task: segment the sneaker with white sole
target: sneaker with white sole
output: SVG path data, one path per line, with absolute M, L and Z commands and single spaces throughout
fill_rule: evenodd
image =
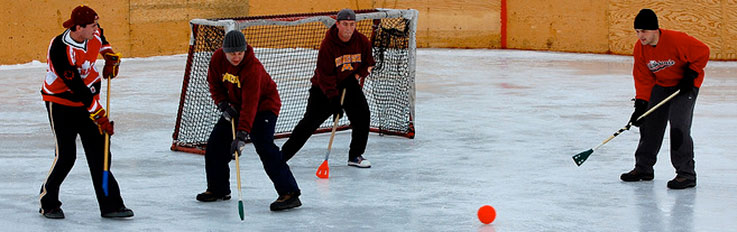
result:
M 362 168 L 370 168 L 371 166 L 371 162 L 361 156 L 359 156 L 353 159 L 349 159 L 347 163 L 349 165 L 347 166 L 352 166 Z

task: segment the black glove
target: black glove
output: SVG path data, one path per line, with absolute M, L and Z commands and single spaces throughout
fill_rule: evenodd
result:
M 686 94 L 690 93 L 693 89 L 694 85 L 694 81 L 697 76 L 698 78 L 698 72 L 695 71 L 687 67 L 685 68 L 683 77 L 679 83 L 678 86 L 680 90 L 680 94 Z
M 332 112 L 334 117 L 341 117 L 341 119 L 343 115 L 343 111 L 342 106 L 340 102 L 340 96 L 336 96 L 330 99 L 329 100 L 329 105 L 330 109 Z
M 238 117 L 238 112 L 229 102 L 223 101 L 218 105 L 219 110 L 222 112 L 222 116 L 225 120 L 230 121 L 235 118 L 236 120 Z
M 239 157 L 242 153 L 242 151 L 246 144 L 246 140 L 248 139 L 249 135 L 249 133 L 245 131 L 242 130 L 238 130 L 236 134 L 236 139 L 232 141 L 231 146 L 230 152 L 232 156 L 233 159 L 235 159 L 235 153 L 237 150 Z
M 643 120 L 637 120 L 642 114 L 646 112 L 648 104 L 648 101 L 647 101 L 640 99 L 636 99 L 634 105 L 635 109 L 631 117 L 629 122 L 634 126 L 638 127 L 642 124 Z

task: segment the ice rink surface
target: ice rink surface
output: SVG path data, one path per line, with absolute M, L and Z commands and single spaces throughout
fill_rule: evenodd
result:
M 235 173 L 231 175 L 233 200 L 206 204 L 195 200 L 195 195 L 205 190 L 204 156 L 169 151 L 180 96 L 185 59 L 185 55 L 123 59 L 119 77 L 113 80 L 110 116 L 117 128 L 111 147 L 113 162 L 111 170 L 118 179 L 126 205 L 137 215 L 129 220 L 101 219 L 80 142 L 76 164 L 60 189 L 66 220 L 47 220 L 38 213 L 38 192 L 54 157 L 54 141 L 39 90 L 45 74 L 45 63 L 0 66 L 0 226 L 0 231 L 737 231 L 737 111 L 737 62 L 709 62 L 694 114 L 693 129 L 698 187 L 685 190 L 668 190 L 665 183 L 676 175 L 670 163 L 667 133 L 652 182 L 622 183 L 618 175 L 632 169 L 639 131 L 630 129 L 598 150 L 579 168 L 573 162 L 571 156 L 595 146 L 626 124 L 633 109 L 632 57 L 624 56 L 556 53 L 507 50 L 471 50 L 419 49 L 417 53 L 415 139 L 370 134 L 366 157 L 375 165 L 369 169 L 346 167 L 350 131 L 337 133 L 330 160 L 331 178 L 320 181 L 314 174 L 326 150 L 329 134 L 315 135 L 289 164 L 302 191 L 302 207 L 284 212 L 270 212 L 268 206 L 277 196 L 252 146 L 248 146 L 241 162 L 246 219 L 242 222 L 238 219 Z M 493 223 L 485 226 L 476 219 L 476 210 L 486 203 L 496 208 L 498 215 Z

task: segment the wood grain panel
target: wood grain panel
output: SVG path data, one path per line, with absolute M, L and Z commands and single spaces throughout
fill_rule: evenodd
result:
M 718 0 L 698 0 L 687 2 L 660 0 L 658 1 L 649 1 L 644 4 L 640 1 L 610 1 L 609 10 L 609 15 L 610 27 L 609 31 L 610 49 L 613 53 L 631 55 L 634 45 L 637 41 L 633 26 L 635 15 L 643 8 L 649 8 L 654 10 L 658 18 L 660 28 L 669 29 L 684 32 L 700 40 L 709 46 L 711 50 L 711 58 L 716 58 L 716 54 L 720 53 L 725 42 L 722 37 L 722 32 L 721 28 L 725 26 L 722 14 L 722 1 Z
M 408 0 L 404 1 L 378 0 L 374 2 L 373 7 L 379 8 L 414 9 L 419 10 L 418 22 L 417 43 L 418 47 L 440 47 L 463 48 L 497 48 L 501 46 L 500 38 L 501 34 L 500 15 L 500 1 L 484 1 L 462 0 L 457 1 L 447 0 Z
M 540 0 L 521 0 L 519 1 L 508 1 L 508 44 L 509 48 L 525 49 L 604 53 L 608 51 L 607 34 L 606 0 L 571 1 L 561 0 L 544 1 Z
M 71 11 L 80 4 L 76 2 L 58 1 L 29 0 L 25 1 L 3 1 L 0 11 L 0 47 L 3 51 L 0 55 L 0 64 L 6 64 L 25 63 L 34 60 L 45 62 L 49 43 L 52 38 L 60 34 L 65 30 L 62 26 L 63 22 L 70 18 Z M 99 23 L 104 28 L 107 37 L 115 49 L 127 55 L 127 45 L 129 40 L 127 10 L 127 2 L 109 1 L 91 1 L 88 5 L 97 12 L 100 17 Z
M 255 16 L 281 14 L 309 13 L 333 11 L 337 11 L 344 8 L 350 8 L 354 10 L 361 9 L 368 9 L 372 8 L 372 0 L 334 0 L 330 1 L 320 0 L 305 0 L 301 1 L 287 0 L 250 0 L 249 5 L 250 11 L 248 16 Z
M 184 53 L 188 52 L 189 32 L 189 20 L 196 18 L 211 18 L 242 17 L 248 15 L 249 9 L 247 1 L 213 0 L 130 0 L 130 29 L 132 37 L 130 44 L 131 53 L 135 56 L 151 56 Z
M 722 45 L 720 51 L 715 51 L 712 48 L 712 54 L 715 59 L 728 60 L 737 60 L 737 0 L 726 0 L 722 2 L 722 27 L 720 31 L 721 35 L 721 41 Z

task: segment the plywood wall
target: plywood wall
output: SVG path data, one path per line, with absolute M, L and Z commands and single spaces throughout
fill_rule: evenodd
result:
M 501 1 L 448 0 L 408 0 L 404 1 L 375 1 L 374 8 L 415 9 L 419 11 L 417 38 L 418 47 L 443 47 L 466 48 L 499 48 L 501 43 L 500 15 Z
M 296 1 L 284 0 L 250 0 L 250 15 L 261 15 L 334 11 L 344 8 L 359 9 L 387 8 L 398 9 L 415 9 L 419 11 L 418 29 L 417 38 L 418 47 L 445 47 L 468 48 L 498 48 L 500 44 L 500 1 L 456 0 L 457 1 L 446 0 L 337 0 L 333 1 L 317 0 Z
M 214 18 L 237 17 L 248 15 L 249 11 L 248 1 L 214 0 L 130 0 L 130 31 L 131 35 L 130 46 L 130 55 L 135 56 L 151 56 L 187 53 L 188 47 L 190 30 L 189 21 L 194 18 Z
M 609 1 L 608 6 L 610 26 L 609 33 L 609 48 L 612 53 L 619 54 L 631 54 L 636 40 L 633 24 L 634 18 L 641 8 L 652 8 L 658 16 L 660 27 L 684 32 L 702 41 L 711 48 L 711 59 L 730 60 L 737 60 L 737 0 L 704 0 L 682 1 L 663 0 L 653 1 L 638 1 L 629 0 L 625 1 Z
M 81 4 L 77 2 L 33 0 L 25 1 L 2 1 L 0 9 L 0 52 L 0 64 L 7 64 L 24 63 L 33 60 L 40 60 L 44 63 L 49 43 L 52 38 L 60 34 L 65 30 L 61 24 L 69 18 L 72 9 Z M 101 16 L 99 23 L 105 30 L 108 37 L 118 44 L 124 44 L 128 42 L 128 24 L 127 13 L 128 3 L 123 1 L 99 1 L 88 4 Z
M 98 12 L 101 17 L 100 22 L 114 48 L 126 57 L 138 57 L 187 53 L 189 37 L 189 20 L 195 18 L 213 18 L 335 11 L 343 8 L 362 9 L 378 8 L 415 9 L 419 11 L 417 42 L 418 47 L 464 48 L 501 48 L 501 0 L 256 0 L 135 0 L 117 1 L 89 0 L 85 2 Z M 660 19 L 661 27 L 685 32 L 701 40 L 711 47 L 711 59 L 737 60 L 737 0 L 695 0 L 691 1 L 661 0 L 642 1 L 627 0 L 507 0 L 507 48 L 573 52 L 606 53 L 629 55 L 636 40 L 632 25 L 636 13 L 642 8 L 654 8 Z M 64 1 L 30 0 L 22 1 L 0 0 L 0 51 L 0 64 L 13 64 L 39 60 L 44 63 L 49 40 L 64 30 L 61 25 L 81 1 Z
M 608 49 L 607 0 L 579 0 L 575 1 L 563 0 L 550 0 L 546 1 L 536 0 L 521 0 L 517 1 L 508 1 L 508 48 L 578 52 L 590 52 L 605 53 Z
M 249 16 L 255 16 L 281 14 L 308 13 L 335 11 L 345 8 L 358 9 L 370 9 L 374 8 L 371 0 L 304 0 L 300 1 L 288 0 L 249 0 L 250 13 Z

